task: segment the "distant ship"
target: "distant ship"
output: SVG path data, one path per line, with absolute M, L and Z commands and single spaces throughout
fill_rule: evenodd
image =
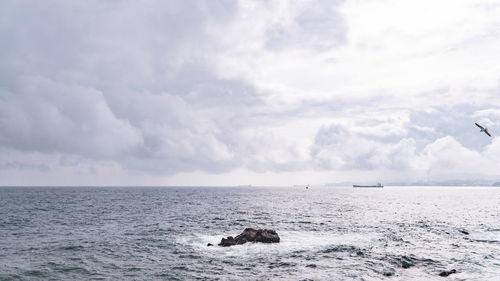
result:
M 353 185 L 354 188 L 383 188 L 384 186 L 380 183 L 376 184 L 378 185 Z

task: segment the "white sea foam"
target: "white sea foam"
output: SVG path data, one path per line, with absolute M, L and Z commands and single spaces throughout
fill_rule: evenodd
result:
M 480 242 L 492 243 L 500 245 L 500 231 L 493 231 L 489 232 L 472 232 L 469 237 L 471 239 Z
M 375 233 L 366 233 L 336 234 L 324 232 L 279 231 L 280 243 L 267 244 L 261 243 L 249 243 L 228 247 L 222 247 L 216 246 L 220 241 L 222 237 L 226 237 L 229 235 L 219 235 L 215 236 L 199 234 L 190 238 L 186 238 L 182 243 L 187 243 L 199 251 L 209 253 L 215 253 L 218 255 L 248 257 L 254 257 L 259 255 L 278 254 L 285 254 L 298 251 L 321 250 L 340 245 L 353 246 L 360 248 L 369 246 L 371 242 L 377 240 L 380 236 Z M 213 247 L 207 247 L 207 243 L 213 244 Z M 238 234 L 231 234 L 235 236 Z

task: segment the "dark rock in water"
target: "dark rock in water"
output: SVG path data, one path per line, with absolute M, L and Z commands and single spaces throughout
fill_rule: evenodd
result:
M 213 246 L 213 244 L 209 243 L 208 242 L 207 246 Z
M 232 236 L 228 236 L 227 238 L 222 238 L 220 243 L 217 245 L 225 247 L 230 246 L 236 245 L 236 242 Z M 241 244 L 243 244 L 242 242 Z
M 235 237 L 229 236 L 226 238 L 222 238 L 221 242 L 217 245 L 224 247 L 243 244 L 247 242 L 251 242 L 274 243 L 280 243 L 280 238 L 277 233 L 273 230 L 263 229 L 258 230 L 250 228 L 246 228 L 242 233 Z
M 461 229 L 463 230 L 460 230 L 458 231 L 464 234 L 469 235 L 469 232 L 465 230 Z
M 439 275 L 439 276 L 446 277 L 450 275 L 451 274 L 456 273 L 456 270 L 454 269 L 447 271 L 442 271 Z

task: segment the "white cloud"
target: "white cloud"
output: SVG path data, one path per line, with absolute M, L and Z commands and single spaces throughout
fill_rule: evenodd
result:
M 428 166 L 427 168 L 432 170 L 437 168 L 437 169 L 461 171 L 466 171 L 472 169 L 481 163 L 481 154 L 477 152 L 468 149 L 464 147 L 452 137 L 448 136 L 436 140 L 436 141 L 426 146 L 422 153 L 423 161 Z
M 488 108 L 490 109 L 479 110 L 474 112 L 472 115 L 473 118 L 476 118 L 479 123 L 484 126 L 490 127 L 490 128 L 494 126 L 496 128 L 500 127 L 500 109 L 496 108 Z
M 6 156 L 0 162 L 0 172 L 5 183 L 23 183 L 26 174 L 48 184 L 77 182 L 100 183 L 146 182 L 162 184 L 203 181 L 249 183 L 258 176 L 273 184 L 300 179 L 290 174 L 307 175 L 319 181 L 338 181 L 367 176 L 417 180 L 431 170 L 431 177 L 441 178 L 462 173 L 478 175 L 495 173 L 491 168 L 500 151 L 497 139 L 479 134 L 473 122 L 485 123 L 494 136 L 500 131 L 499 67 L 496 63 L 500 46 L 500 6 L 484 1 L 323 1 L 319 0 L 289 1 L 243 1 L 154 1 L 143 3 L 124 1 L 107 2 L 93 1 L 78 2 L 56 1 L 41 4 L 35 1 L 5 2 L 0 13 L 0 147 Z

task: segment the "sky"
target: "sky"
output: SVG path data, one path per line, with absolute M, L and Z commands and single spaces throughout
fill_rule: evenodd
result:
M 4 0 L 0 13 L 0 185 L 275 185 L 320 184 L 339 182 L 397 182 L 464 180 L 499 180 L 500 128 L 500 5 L 497 1 L 363 0 L 260 1 L 256 0 L 158 1 L 52 1 Z M 492 137 L 479 132 L 475 122 L 488 127 Z

